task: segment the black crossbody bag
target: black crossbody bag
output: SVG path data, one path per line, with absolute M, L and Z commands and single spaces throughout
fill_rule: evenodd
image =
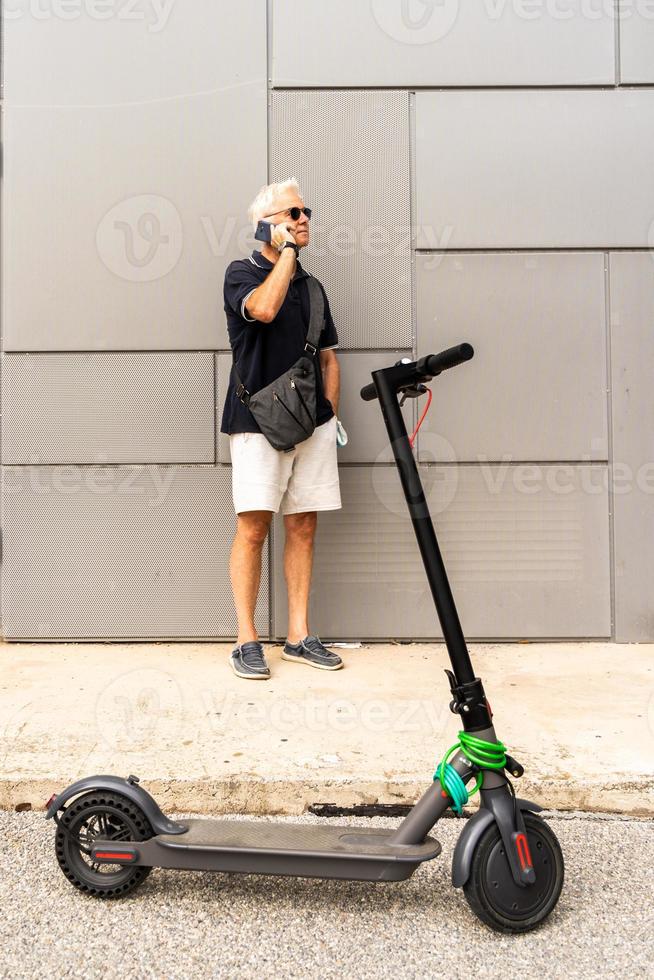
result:
M 317 402 L 315 365 L 320 335 L 324 324 L 324 304 L 322 290 L 314 276 L 307 278 L 310 303 L 310 321 L 303 355 L 295 362 L 291 368 L 268 385 L 253 394 L 248 391 L 239 376 L 235 361 L 233 367 L 234 377 L 237 383 L 236 396 L 251 412 L 261 431 L 273 448 L 284 451 L 290 451 L 298 444 L 311 436 L 316 426 L 316 408 Z

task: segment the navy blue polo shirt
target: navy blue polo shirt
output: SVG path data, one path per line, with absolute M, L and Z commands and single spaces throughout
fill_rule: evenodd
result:
M 231 262 L 226 271 L 224 285 L 224 306 L 230 343 L 240 378 L 249 392 L 254 393 L 269 384 L 291 367 L 304 352 L 310 316 L 309 293 L 307 283 L 308 274 L 297 260 L 294 277 L 289 284 L 286 296 L 275 318 L 268 324 L 251 318 L 245 306 L 246 299 L 265 279 L 275 265 L 255 249 L 248 258 Z M 221 432 L 229 434 L 243 432 L 261 432 L 249 409 L 235 397 L 236 383 L 232 367 L 222 415 Z M 316 367 L 317 425 L 324 423 L 335 414 L 324 394 L 319 354 L 315 354 L 314 360 Z M 319 350 L 333 349 L 338 346 L 338 337 L 324 289 L 320 283 L 324 299 L 325 323 L 319 341 Z

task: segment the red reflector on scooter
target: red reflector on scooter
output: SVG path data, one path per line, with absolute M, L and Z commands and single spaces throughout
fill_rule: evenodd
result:
M 124 862 L 131 862 L 136 860 L 136 854 L 132 852 L 108 851 L 103 851 L 93 850 L 92 855 L 93 859 L 114 860 Z
M 533 868 L 531 856 L 526 836 L 524 834 L 520 833 L 516 835 L 515 842 L 516 848 L 522 871 L 524 871 Z
M 52 795 L 46 803 L 45 806 L 46 810 L 49 809 L 52 804 L 56 798 L 58 794 L 54 793 Z

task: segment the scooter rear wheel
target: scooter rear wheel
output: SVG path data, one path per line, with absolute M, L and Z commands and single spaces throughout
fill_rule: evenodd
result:
M 140 808 L 131 801 L 117 793 L 96 790 L 83 794 L 66 808 L 60 818 L 55 838 L 55 846 L 57 861 L 68 880 L 77 888 L 91 896 L 104 899 L 122 898 L 143 882 L 152 868 L 139 866 L 125 866 L 91 861 L 90 850 L 95 840 L 125 841 L 130 840 L 138 841 L 147 839 L 153 836 L 151 825 Z
M 537 882 L 524 888 L 517 885 L 512 876 L 499 830 L 495 823 L 491 824 L 481 837 L 473 855 L 470 875 L 463 890 L 470 907 L 481 921 L 498 931 L 510 933 L 522 933 L 535 928 L 545 920 L 557 904 L 564 880 L 564 862 L 559 842 L 547 823 L 533 813 L 523 813 L 525 825 Z

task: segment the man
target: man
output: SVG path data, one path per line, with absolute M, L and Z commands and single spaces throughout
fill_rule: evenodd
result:
M 271 675 L 253 621 L 260 581 L 262 551 L 274 512 L 283 512 L 285 532 L 284 567 L 288 596 L 288 633 L 282 659 L 333 671 L 344 666 L 340 656 L 326 649 L 308 627 L 308 603 L 318 511 L 337 509 L 341 506 L 337 461 L 336 422 L 339 392 L 338 338 L 323 286 L 325 324 L 320 337 L 316 368 L 317 415 L 315 432 L 289 452 L 274 449 L 263 435 L 248 408 L 237 398 L 235 378 L 232 370 L 220 430 L 230 435 L 234 505 L 238 521 L 230 559 L 230 574 L 238 621 L 238 639 L 229 661 L 238 677 L 266 680 Z M 306 209 L 296 180 L 263 186 L 247 212 L 255 230 L 260 218 L 272 223 L 272 240 L 246 259 L 233 261 L 225 272 L 224 297 L 229 337 L 238 373 L 246 389 L 253 393 L 269 384 L 291 367 L 303 353 L 309 324 L 310 306 L 307 276 L 299 261 L 299 251 L 308 245 L 310 209 Z

